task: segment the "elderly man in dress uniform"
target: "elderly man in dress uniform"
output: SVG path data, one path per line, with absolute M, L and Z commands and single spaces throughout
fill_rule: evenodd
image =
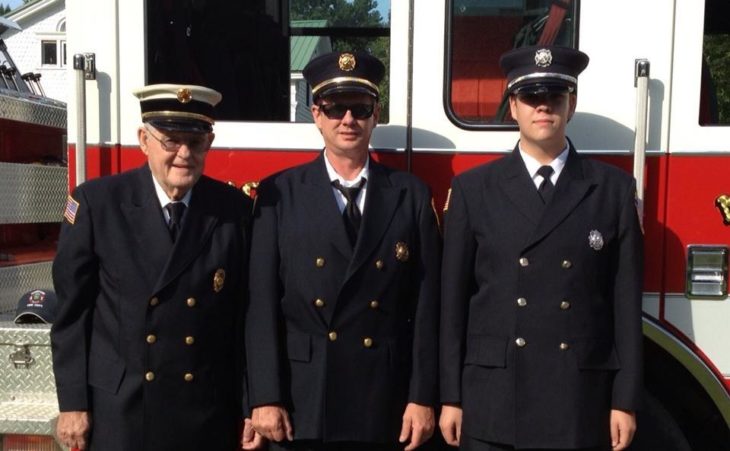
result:
M 328 53 L 309 62 L 303 74 L 312 87 L 314 120 L 324 139 L 325 149 L 314 161 L 282 172 L 263 181 L 258 190 L 254 220 L 250 270 L 250 304 L 246 325 L 253 428 L 270 440 L 271 450 L 379 450 L 414 449 L 430 437 L 435 425 L 433 405 L 437 402 L 438 307 L 440 267 L 440 237 L 428 187 L 413 175 L 382 166 L 368 155 L 369 138 L 379 118 L 378 85 L 385 71 L 381 62 L 365 52 Z
M 60 411 L 56 433 L 66 446 L 94 450 L 237 450 L 238 433 L 243 423 L 243 318 L 251 201 L 232 187 L 202 175 L 206 156 L 215 136 L 212 131 L 214 106 L 222 97 L 217 91 L 197 86 L 151 85 L 134 92 L 141 102 L 143 125 L 138 128 L 138 141 L 148 161 L 140 168 L 83 183 L 69 196 L 53 271 L 54 283 L 59 302 L 57 317 L 51 331 L 54 367 Z
M 519 125 L 520 139 L 512 154 L 454 177 L 445 216 L 440 357 L 442 414 L 439 423 L 447 442 L 464 450 L 574 449 L 622 450 L 631 442 L 635 429 L 635 414 L 642 385 L 641 345 L 642 235 L 635 206 L 635 184 L 631 176 L 618 169 L 580 156 L 565 135 L 565 127 L 575 111 L 577 76 L 587 65 L 589 57 L 573 48 L 549 47 L 522 47 L 504 54 L 500 63 L 507 76 L 510 112 Z

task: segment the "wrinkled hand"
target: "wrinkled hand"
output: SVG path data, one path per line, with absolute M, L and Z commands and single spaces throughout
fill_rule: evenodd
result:
M 254 430 L 251 419 L 247 418 L 244 420 L 244 424 L 241 441 L 241 448 L 244 450 L 250 450 L 257 449 L 261 448 L 264 442 L 263 436 Z
M 293 441 L 293 430 L 287 412 L 283 407 L 276 405 L 266 405 L 257 407 L 253 409 L 251 418 L 253 429 L 266 439 L 278 442 L 285 440 Z
M 462 409 L 455 405 L 443 405 L 439 421 L 439 427 L 446 443 L 451 446 L 459 446 L 460 442 L 462 421 Z
M 399 439 L 400 443 L 405 443 L 410 437 L 410 441 L 404 450 L 409 451 L 413 450 L 425 442 L 432 436 L 435 425 L 435 420 L 434 409 L 429 406 L 425 406 L 414 403 L 408 403 L 405 410 L 403 417 L 402 427 Z
M 87 440 L 90 429 L 90 417 L 87 411 L 70 411 L 68 412 L 60 412 L 57 423 L 56 431 L 59 439 L 64 445 L 70 448 L 76 448 L 82 450 L 86 449 L 87 445 Z
M 612 449 L 616 451 L 624 450 L 630 445 L 636 431 L 636 417 L 634 412 L 615 409 L 612 409 L 610 413 L 610 428 L 612 444 Z

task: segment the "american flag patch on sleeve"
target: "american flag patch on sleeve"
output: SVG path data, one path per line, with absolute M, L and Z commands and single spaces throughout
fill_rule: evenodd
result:
M 79 205 L 79 204 L 70 194 L 67 198 L 67 202 L 64 213 L 64 218 L 71 224 L 75 224 L 75 219 Z

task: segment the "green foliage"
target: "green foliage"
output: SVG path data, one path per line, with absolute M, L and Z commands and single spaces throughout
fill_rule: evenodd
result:
M 4 16 L 11 11 L 11 8 L 6 4 L 0 4 L 0 16 Z
M 356 28 L 361 27 L 388 27 L 388 23 L 377 10 L 378 2 L 373 0 L 292 0 L 290 4 L 290 20 L 302 20 L 325 19 L 330 27 Z M 390 37 L 364 37 L 348 36 L 331 38 L 333 51 L 366 51 L 379 58 L 386 65 L 386 74 L 380 86 L 382 110 L 380 122 L 386 124 L 389 120 L 389 71 L 390 67 L 389 48 Z
M 704 39 L 704 57 L 709 69 L 714 87 L 716 97 L 719 120 L 719 124 L 730 124 L 730 34 L 716 34 L 714 35 L 706 35 Z

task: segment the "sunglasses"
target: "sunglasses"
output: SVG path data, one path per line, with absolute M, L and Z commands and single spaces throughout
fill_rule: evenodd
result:
M 319 105 L 319 109 L 330 119 L 341 119 L 346 115 L 347 111 L 350 111 L 354 119 L 362 120 L 370 118 L 374 114 L 375 104 L 364 104 L 360 103 L 350 104 L 343 104 L 333 103 L 331 104 L 323 104 Z
M 515 95 L 519 101 L 528 105 L 535 106 L 545 104 L 554 105 L 562 103 L 569 96 L 564 92 L 553 92 L 551 93 L 519 93 Z

